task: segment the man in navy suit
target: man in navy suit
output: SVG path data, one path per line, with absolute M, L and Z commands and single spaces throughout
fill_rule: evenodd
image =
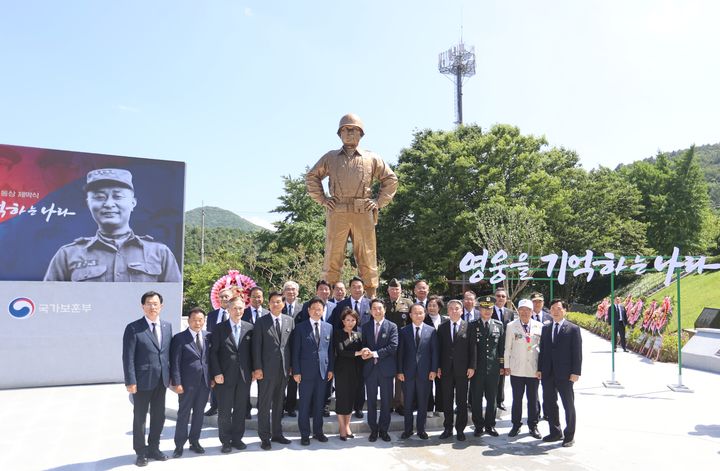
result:
M 616 334 L 612 342 L 614 348 L 616 348 L 617 343 L 616 342 L 617 334 L 619 334 L 620 342 L 624 352 L 628 352 L 626 345 L 626 334 L 625 329 L 627 322 L 627 313 L 620 297 L 616 295 L 614 305 L 610 308 L 607 322 L 612 326 L 612 321 L 614 316 L 614 326 Z
M 398 330 L 396 325 L 385 318 L 385 305 L 380 299 L 373 299 L 370 303 L 370 310 L 374 320 L 362 326 L 363 348 L 361 357 L 365 360 L 363 374 L 365 382 L 368 411 L 368 424 L 371 430 L 369 441 L 373 442 L 377 440 L 378 436 L 385 442 L 392 440 L 387 432 L 390 424 L 390 411 L 393 392 L 393 380 L 397 371 Z M 378 423 L 377 415 L 377 400 L 378 388 L 380 392 L 380 419 Z
M 417 399 L 417 427 L 418 437 L 424 440 L 429 439 L 425 429 L 429 396 L 437 371 L 439 359 L 439 346 L 435 329 L 424 322 L 425 311 L 421 304 L 414 304 L 411 308 L 410 313 L 411 323 L 400 330 L 398 352 L 398 370 L 397 379 L 402 382 L 403 393 L 407 406 L 404 410 L 404 431 L 400 437 L 407 440 L 413 433 L 413 409 L 412 405 Z
M 475 292 L 471 290 L 467 290 L 463 295 L 463 310 L 462 319 L 468 322 L 472 322 L 476 320 L 480 319 L 480 311 L 476 307 L 476 301 L 477 297 Z
M 314 438 L 321 442 L 328 442 L 327 438 L 323 432 L 323 406 L 327 381 L 333 381 L 334 358 L 332 347 L 333 327 L 328 323 L 321 320 L 325 305 L 324 300 L 314 296 L 308 303 L 309 320 L 298 324 L 294 332 L 292 343 L 292 361 L 293 377 L 299 386 L 299 402 L 298 425 L 301 435 L 301 445 L 306 446 L 310 445 L 310 415 L 312 410 L 313 422 L 312 430 Z
M 262 308 L 262 305 L 264 301 L 264 291 L 258 286 L 256 286 L 251 289 L 249 294 L 250 298 L 250 305 L 244 311 L 242 318 L 243 321 L 255 324 L 258 318 L 270 312 Z
M 582 352 L 582 339 L 579 327 L 565 319 L 567 304 L 563 299 L 553 299 L 550 304 L 550 311 L 554 321 L 543 326 L 540 343 L 537 377 L 542 380 L 543 390 L 543 405 L 548 416 L 550 431 L 549 435 L 543 437 L 543 441 L 548 442 L 563 440 L 562 446 L 567 447 L 573 446 L 576 426 L 576 416 L 574 402 L 574 384 L 579 378 L 581 374 Z M 565 411 L 566 427 L 563 434 L 560 427 L 557 399 L 558 392 Z
M 282 296 L 279 292 L 271 292 L 268 299 L 270 308 L 270 314 L 260 317 L 255 324 L 252 346 L 254 375 L 258 382 L 258 434 L 261 440 L 261 448 L 265 450 L 271 449 L 271 441 L 287 445 L 291 442 L 283 436 L 282 423 L 284 395 L 287 378 L 291 371 L 290 337 L 294 328 L 294 319 L 288 315 L 282 314 L 284 303 Z
M 242 440 L 245 430 L 245 416 L 250 398 L 250 388 L 253 379 L 251 349 L 254 324 L 241 320 L 245 306 L 243 296 L 230 298 L 228 305 L 229 319 L 218 326 L 214 331 L 211 338 L 210 365 L 210 373 L 216 385 L 215 390 L 218 402 L 218 424 L 219 438 L 222 444 L 221 453 L 230 453 L 233 447 L 241 451 L 247 447 Z
M 188 313 L 188 329 L 175 335 L 172 340 L 170 351 L 172 383 L 179 396 L 179 405 L 174 440 L 176 447 L 173 454 L 174 459 L 183 455 L 183 447 L 188 438 L 188 424 L 192 410 L 192 419 L 189 437 L 190 449 L 196 453 L 201 454 L 205 452 L 199 441 L 204 416 L 203 411 L 210 390 L 209 367 L 208 361 L 209 355 L 209 333 L 203 329 L 205 322 L 205 312 L 197 306 Z
M 165 419 L 165 397 L 170 378 L 170 348 L 172 337 L 172 328 L 170 323 L 159 319 L 163 304 L 163 297 L 158 293 L 151 291 L 142 294 L 141 303 L 144 314 L 142 318 L 127 325 L 123 337 L 123 359 L 124 379 L 127 391 L 133 396 L 133 447 L 137 455 L 136 466 L 146 466 L 149 458 L 164 462 L 168 458 L 159 449 L 160 437 Z M 150 426 L 147 447 L 145 443 L 145 423 L 149 408 L 150 414 Z

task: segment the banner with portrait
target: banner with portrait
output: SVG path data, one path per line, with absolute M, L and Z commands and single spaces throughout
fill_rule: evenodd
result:
M 0 375 L 0 388 L 122 381 L 121 350 L 124 325 L 143 316 L 140 301 L 141 295 L 149 289 L 161 293 L 164 299 L 162 318 L 171 322 L 175 331 L 179 330 L 182 301 L 182 272 L 185 164 L 181 162 L 4 145 L 0 145 L 0 311 L 0 340 L 13 368 L 5 375 Z

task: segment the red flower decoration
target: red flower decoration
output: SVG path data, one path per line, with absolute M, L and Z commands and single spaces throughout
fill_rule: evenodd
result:
M 253 279 L 243 274 L 240 274 L 238 270 L 229 270 L 227 275 L 225 275 L 220 278 L 214 283 L 210 293 L 211 303 L 214 309 L 220 308 L 219 291 L 227 287 L 238 286 L 243 290 L 243 297 L 246 305 L 249 305 L 250 301 L 250 290 L 257 285 Z

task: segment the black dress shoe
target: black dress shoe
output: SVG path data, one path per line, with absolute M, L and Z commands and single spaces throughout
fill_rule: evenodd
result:
M 384 441 L 386 442 L 390 442 L 391 441 L 391 437 L 389 435 L 386 431 L 380 431 L 379 434 L 380 438 Z
M 272 448 L 270 440 L 264 439 L 266 440 L 261 440 L 261 446 L 260 444 L 261 449 L 265 450 L 269 450 Z
M 404 416 L 404 409 L 401 407 L 397 408 L 395 409 L 397 410 L 395 410 L 398 415 Z
M 222 453 L 226 454 L 231 452 L 232 450 L 232 446 L 229 444 L 223 444 L 221 448 L 221 453 Z
M 238 450 L 243 450 L 247 448 L 246 444 L 241 440 L 240 441 L 236 441 L 238 442 L 233 441 L 232 446 Z
M 623 349 L 623 352 L 628 352 L 628 349 Z
M 343 441 L 347 441 L 347 436 L 340 435 L 339 438 L 339 439 Z
M 476 428 L 473 433 L 475 437 L 479 437 L 483 435 L 483 430 L 480 428 Z
M 302 446 L 308 446 L 310 445 L 310 441 L 309 437 L 301 437 L 301 441 L 300 442 Z
M 551 435 L 553 434 L 543 437 L 542 440 L 544 442 L 550 442 L 559 441 L 563 439 L 562 435 Z
M 513 426 L 508 434 L 509 437 L 514 437 L 518 435 L 520 430 L 520 427 L 518 426 Z
M 290 440 L 283 436 L 277 436 L 279 437 L 274 437 L 270 440 L 273 442 L 279 443 L 282 444 L 290 444 L 291 442 Z
M 322 434 L 314 434 L 313 437 L 314 438 L 318 441 L 323 443 L 328 442 L 328 437 L 325 435 L 321 433 Z
M 364 417 L 364 413 L 360 410 L 356 410 L 354 414 L 355 417 L 361 419 Z
M 423 440 L 427 440 L 429 438 L 427 433 L 423 431 L 424 432 L 418 432 L 417 435 L 419 438 Z
M 485 433 L 494 437 L 500 436 L 499 435 L 499 434 L 494 427 L 486 427 L 485 429 Z
M 404 440 L 409 438 L 414 434 L 411 432 L 403 432 L 400 437 L 400 438 Z
M 529 432 L 530 436 L 531 436 L 536 439 L 541 439 L 542 437 L 540 433 L 537 429 L 538 428 L 530 428 Z
M 189 448 L 192 451 L 198 454 L 203 454 L 205 453 L 205 449 L 198 443 L 200 442 L 191 442 Z
M 457 440 L 460 441 L 464 441 L 466 440 L 466 436 L 465 436 L 464 432 L 457 432 Z
M 173 454 L 173 458 L 178 458 L 182 457 L 183 453 L 183 447 L 181 446 L 179 446 L 175 448 Z
M 562 447 L 572 447 L 575 443 L 574 439 L 570 439 L 572 440 L 563 440 L 562 445 Z
M 148 453 L 148 457 L 154 460 L 159 461 L 165 461 L 169 458 L 164 454 L 156 449 L 157 450 L 153 450 Z
M 141 467 L 147 466 L 148 462 L 148 460 L 146 456 L 144 455 L 138 455 L 135 462 L 136 466 Z
M 452 432 L 453 431 L 445 429 L 440 435 L 439 438 L 442 439 L 446 439 L 452 436 Z
M 505 408 L 504 403 L 500 403 L 498 406 L 498 409 L 505 411 L 506 411 L 506 406 Z
M 347 435 L 347 438 L 351 439 L 355 438 L 354 434 L 351 433 Z
M 293 410 L 294 411 L 287 411 L 286 413 L 288 417 L 297 417 L 297 413 Z
M 204 414 L 204 415 L 209 417 L 217 414 L 217 407 L 211 407 L 211 408 L 207 410 Z
M 374 442 L 377 441 L 378 436 L 378 432 L 376 431 L 372 431 L 374 432 L 371 432 L 368 439 L 370 442 Z

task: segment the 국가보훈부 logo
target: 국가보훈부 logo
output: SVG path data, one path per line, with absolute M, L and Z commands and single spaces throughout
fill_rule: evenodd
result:
M 35 310 L 35 305 L 33 301 L 28 298 L 21 297 L 13 300 L 9 303 L 8 307 L 8 311 L 11 316 L 16 319 L 25 319 L 29 318 L 34 314 Z

